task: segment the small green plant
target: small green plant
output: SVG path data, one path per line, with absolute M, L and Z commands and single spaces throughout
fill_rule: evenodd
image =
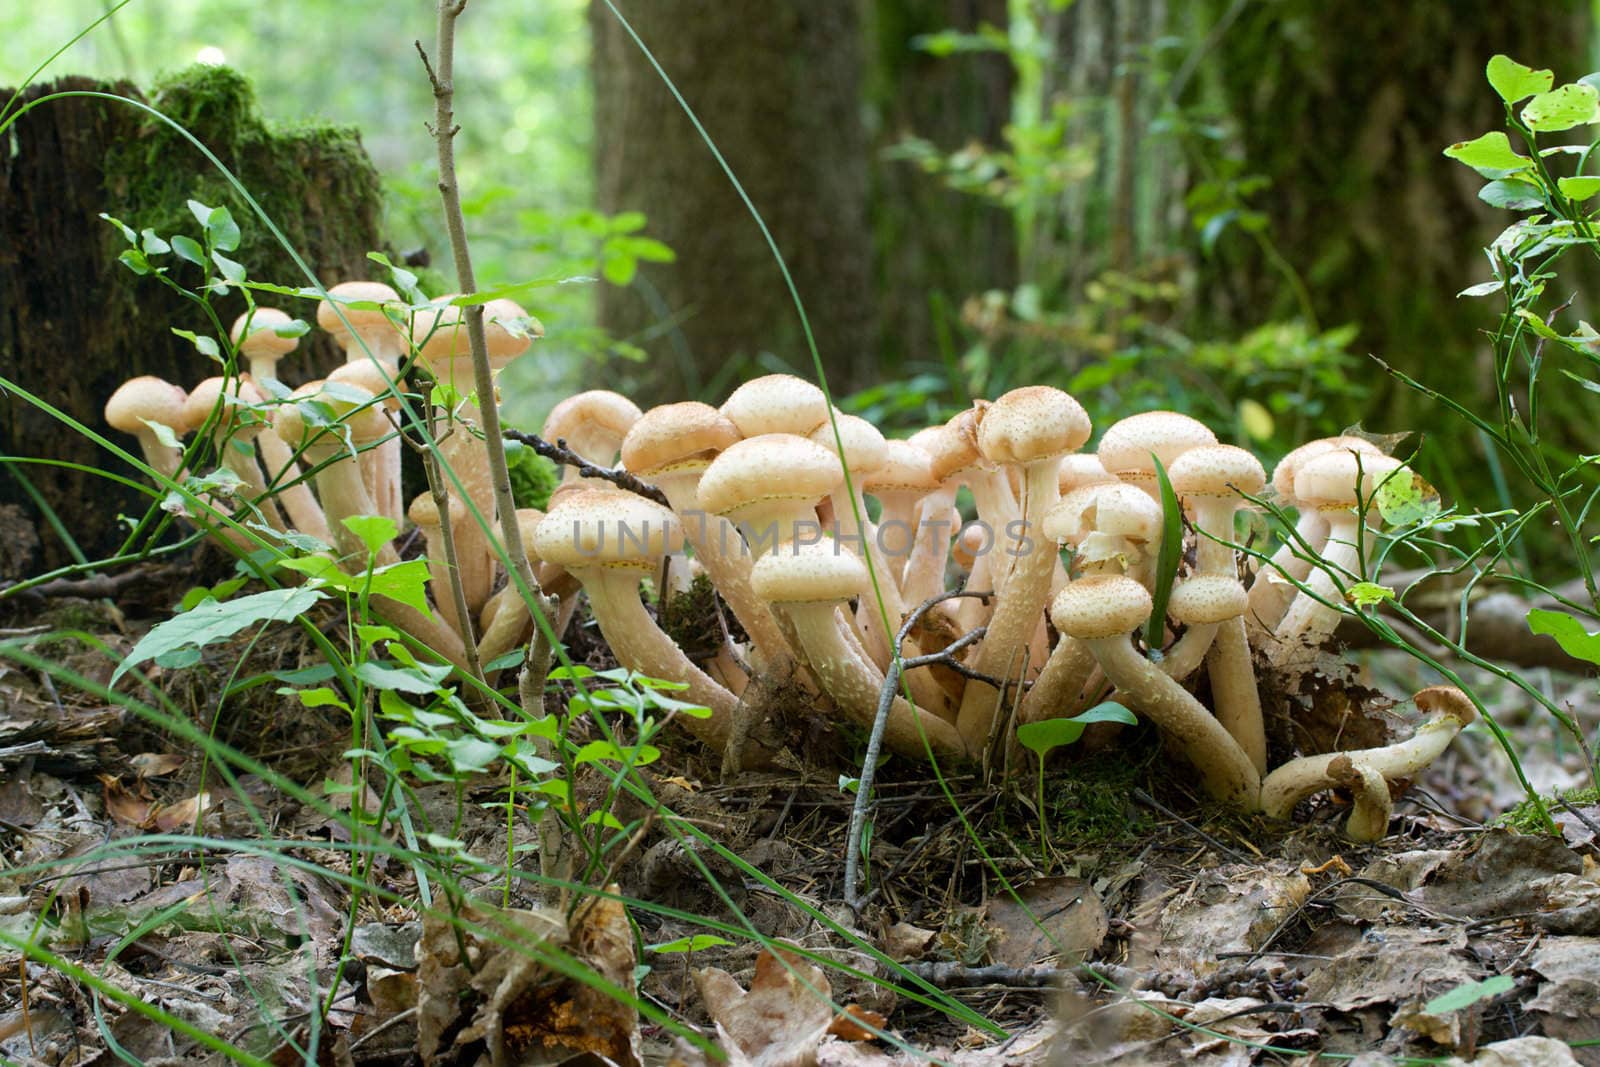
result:
M 1127 708 L 1113 701 L 1105 701 L 1090 708 L 1075 717 L 1047 719 L 1018 726 L 1016 732 L 1017 740 L 1022 746 L 1035 754 L 1037 762 L 1036 793 L 1035 800 L 1038 812 L 1041 850 L 1047 861 L 1050 836 L 1044 786 L 1045 758 L 1055 749 L 1075 744 L 1082 736 L 1087 727 L 1096 723 L 1121 723 L 1127 725 L 1137 725 L 1137 719 Z

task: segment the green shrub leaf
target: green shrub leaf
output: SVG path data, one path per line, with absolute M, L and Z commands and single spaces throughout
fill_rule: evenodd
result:
M 1600 119 L 1596 104 L 1600 102 L 1600 93 L 1590 84 L 1572 83 L 1533 97 L 1521 112 L 1522 121 L 1535 132 L 1557 132 Z
M 1429 1015 L 1446 1014 L 1457 1011 L 1483 1000 L 1498 996 L 1515 987 L 1515 979 L 1506 975 L 1495 975 L 1480 981 L 1468 981 L 1427 1002 L 1423 1010 Z
M 1072 718 L 1054 718 L 1028 723 L 1018 727 L 1016 732 L 1019 743 L 1042 758 L 1054 748 L 1075 743 L 1082 735 L 1088 725 L 1100 722 L 1116 722 L 1132 725 L 1138 721 L 1126 707 L 1111 701 L 1105 701 Z
M 129 668 L 183 648 L 200 648 L 229 638 L 254 624 L 294 619 L 327 596 L 315 588 L 299 587 L 269 590 L 223 602 L 207 599 L 191 610 L 158 624 L 140 639 L 119 664 L 112 677 L 113 685 Z
M 1514 152 L 1505 133 L 1495 130 L 1471 141 L 1455 143 L 1444 150 L 1444 155 L 1470 167 L 1486 178 L 1498 179 L 1529 169 L 1533 160 Z
M 1501 98 L 1508 104 L 1517 102 L 1527 97 L 1548 92 L 1553 87 L 1554 75 L 1549 69 L 1537 70 L 1523 65 L 1503 54 L 1497 54 L 1488 61 L 1486 72 L 1487 80 Z
M 1577 618 L 1563 612 L 1544 609 L 1531 609 L 1527 615 L 1528 626 L 1534 634 L 1552 637 L 1569 656 L 1600 666 L 1600 633 L 1590 633 Z

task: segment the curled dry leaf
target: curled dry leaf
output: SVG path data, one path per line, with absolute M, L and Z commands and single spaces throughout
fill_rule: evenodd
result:
M 830 1000 L 831 986 L 821 970 L 791 951 L 764 948 L 757 957 L 755 974 L 746 992 L 729 973 L 713 966 L 695 971 L 696 985 L 715 1024 L 732 1059 L 735 1049 L 757 1067 L 812 1067 L 816 1062 L 817 1050 L 835 1020 Z

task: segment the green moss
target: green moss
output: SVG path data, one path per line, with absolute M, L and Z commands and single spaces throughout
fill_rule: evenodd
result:
M 554 464 L 540 456 L 530 448 L 516 441 L 507 441 L 505 447 L 507 461 L 513 495 L 517 507 L 545 509 L 552 493 L 560 481 L 560 474 Z
M 1493 825 L 1505 827 L 1527 834 L 1543 834 L 1549 832 L 1547 817 L 1531 799 L 1526 799 L 1495 820 Z M 1577 808 L 1600 803 L 1600 788 L 1587 787 L 1566 790 L 1545 799 L 1544 805 L 1552 815 L 1561 809 L 1561 805 L 1555 801 L 1555 796 Z
M 377 249 L 381 203 L 379 179 L 354 128 L 319 124 L 271 125 L 260 116 L 253 88 L 244 76 L 230 68 L 194 65 L 158 79 L 151 92 L 150 105 L 189 132 L 237 177 L 303 258 L 316 269 L 325 270 L 350 258 L 352 248 Z M 106 211 L 138 229 L 148 227 L 165 237 L 178 233 L 198 236 L 199 226 L 186 205 L 191 198 L 210 206 L 227 206 L 242 229 L 241 247 L 230 256 L 245 265 L 251 279 L 294 285 L 306 283 L 303 274 L 228 179 L 177 130 L 167 123 L 151 117 L 136 138 L 109 146 L 106 159 Z M 194 268 L 179 266 L 175 276 L 182 282 L 195 283 Z

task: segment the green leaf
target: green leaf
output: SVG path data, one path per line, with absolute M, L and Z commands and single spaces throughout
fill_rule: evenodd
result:
M 130 668 L 169 652 L 184 648 L 200 648 L 229 638 L 252 625 L 296 618 L 327 596 L 314 588 L 300 587 L 269 590 L 224 602 L 206 600 L 193 609 L 157 625 L 139 640 L 117 667 L 112 677 L 112 685 Z
M 1560 192 L 1569 199 L 1578 202 L 1584 201 L 1600 193 L 1600 177 L 1594 176 L 1574 176 L 1559 178 L 1557 184 Z
M 362 642 L 370 646 L 381 640 L 392 641 L 397 641 L 401 638 L 399 632 L 392 627 L 381 625 L 358 625 L 355 629 L 358 636 Z
M 232 251 L 238 248 L 241 236 L 239 227 L 226 207 L 213 208 L 204 222 L 209 243 L 215 250 Z
M 350 707 L 336 691 L 329 687 L 318 687 L 312 689 L 296 690 L 286 688 L 277 690 L 282 695 L 292 694 L 298 697 L 303 706 L 310 708 L 329 706 L 338 707 L 347 712 L 351 711 Z
M 1535 184 L 1518 179 L 1501 179 L 1489 183 L 1479 190 L 1478 197 L 1491 206 L 1506 210 L 1523 211 L 1537 210 L 1545 206 L 1541 188 Z
M 159 443 L 168 448 L 175 448 L 181 450 L 183 446 L 173 429 L 159 422 L 141 417 L 139 421 L 153 432 Z
M 646 946 L 646 950 L 660 954 L 674 954 L 691 953 L 709 948 L 732 945 L 734 943 L 719 936 L 708 934 L 699 934 L 661 943 Z
M 453 769 L 459 772 L 480 773 L 488 768 L 499 758 L 501 753 L 500 746 L 476 737 L 461 737 L 448 742 L 445 747 Z
M 174 327 L 170 331 L 175 335 L 187 339 L 204 355 L 214 360 L 221 361 L 221 351 L 217 341 L 209 336 L 196 334 L 192 332 Z
M 171 245 L 160 237 L 150 228 L 146 228 L 141 231 L 141 241 L 140 246 L 143 251 L 149 255 L 156 255 L 165 254 L 171 251 Z
M 227 281 L 237 284 L 243 282 L 246 276 L 243 265 L 224 256 L 219 251 L 213 251 L 210 258 L 215 263 L 222 275 Z
M 391 518 L 379 515 L 358 515 L 346 517 L 342 521 L 342 525 L 361 540 L 370 554 L 376 555 L 398 535 L 398 526 Z
M 1487 178 L 1497 179 L 1529 169 L 1533 160 L 1514 152 L 1505 133 L 1495 130 L 1471 141 L 1455 143 L 1444 150 L 1444 155 L 1468 166 Z
M 204 250 L 198 242 L 185 235 L 174 235 L 171 239 L 172 250 L 179 257 L 205 269 L 206 261 Z
M 1526 614 L 1531 633 L 1552 637 L 1569 656 L 1593 664 L 1600 665 L 1600 632 L 1592 633 L 1576 618 L 1563 612 L 1544 609 L 1532 609 Z
M 596 810 L 583 820 L 585 826 L 601 825 L 608 829 L 619 831 L 626 830 L 625 826 L 614 814 L 606 810 Z
M 1515 103 L 1529 96 L 1548 92 L 1553 85 L 1554 75 L 1550 69 L 1536 70 L 1517 62 L 1504 54 L 1497 54 L 1488 61 L 1486 69 L 1487 81 L 1507 104 Z
M 1436 1015 L 1448 1014 L 1468 1007 L 1480 1001 L 1498 996 L 1514 988 L 1516 983 L 1512 977 L 1507 975 L 1495 975 L 1480 981 L 1468 981 L 1426 1003 L 1424 1010 L 1427 1014 Z
M 583 745 L 573 757 L 573 765 L 605 761 L 621 761 L 622 757 L 616 745 L 606 740 L 596 740 Z
M 1101 722 L 1117 722 L 1132 725 L 1138 721 L 1126 707 L 1111 701 L 1105 701 L 1072 718 L 1052 718 L 1029 723 L 1017 727 L 1016 734 L 1019 742 L 1042 759 L 1054 748 L 1072 744 L 1079 740 L 1088 725 Z
M 1146 645 L 1151 648 L 1159 648 L 1164 627 L 1167 605 L 1182 557 L 1183 515 L 1181 505 L 1164 466 L 1158 457 L 1151 453 L 1160 492 L 1159 494 L 1163 509 L 1163 533 L 1157 560 L 1155 587 L 1152 594 L 1153 608 L 1146 626 Z
M 138 236 L 133 229 L 120 220 L 101 211 L 97 216 L 117 228 L 126 240 L 129 245 L 136 245 L 138 241 Z
M 1388 600 L 1393 600 L 1395 596 L 1393 588 L 1368 581 L 1363 581 L 1352 584 L 1348 589 L 1347 598 L 1358 608 L 1366 608 Z
M 1516 313 L 1536 335 L 1542 338 L 1559 342 L 1564 341 L 1563 336 L 1547 323 L 1539 315 L 1527 308 L 1517 308 Z
M 1375 494 L 1375 503 L 1384 522 L 1394 528 L 1413 526 L 1429 521 L 1438 515 L 1442 509 L 1440 494 L 1427 481 L 1407 467 L 1394 472 L 1381 483 Z
M 117 258 L 120 262 L 137 275 L 144 276 L 152 273 L 153 269 L 144 253 L 138 249 L 130 248 L 121 252 Z
M 1600 95 L 1593 86 L 1581 83 L 1572 83 L 1533 97 L 1521 112 L 1522 121 L 1535 132 L 1557 132 L 1598 120 L 1597 105 Z
M 426 558 L 421 557 L 380 568 L 373 572 L 370 590 L 372 595 L 386 597 L 412 607 L 425 616 L 431 618 L 432 612 L 427 602 L 426 587 L 429 577 L 428 562 Z
M 434 680 L 410 669 L 391 668 L 372 661 L 360 663 L 355 672 L 357 677 L 375 688 L 422 695 L 433 693 L 438 687 Z

